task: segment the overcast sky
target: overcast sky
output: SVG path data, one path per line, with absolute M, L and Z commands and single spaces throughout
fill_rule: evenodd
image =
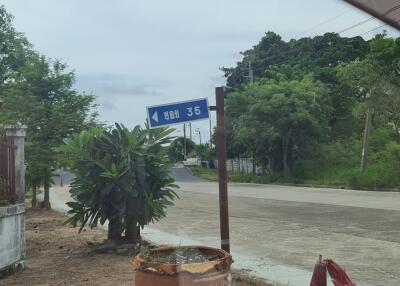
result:
M 15 18 L 14 24 L 17 29 L 25 34 L 38 51 L 52 58 L 59 58 L 66 62 L 76 73 L 76 88 L 81 91 L 91 92 L 96 95 L 102 120 L 109 123 L 121 122 L 130 127 L 144 122 L 146 115 L 145 106 L 197 98 L 208 97 L 211 104 L 215 102 L 214 97 L 214 87 L 226 83 L 219 68 L 223 66 L 231 68 L 241 57 L 239 52 L 250 48 L 257 43 L 266 31 L 273 31 L 281 35 L 285 40 L 307 36 L 340 31 L 369 17 L 339 0 L 253 0 L 249 1 L 237 0 L 203 0 L 199 1 L 187 0 L 117 0 L 113 1 L 105 0 L 0 0 Z M 377 19 L 343 33 L 343 36 L 354 36 L 363 34 L 381 24 Z M 208 122 L 201 121 L 193 124 L 193 130 L 200 127 L 203 143 L 209 139 Z M 384 28 L 363 35 L 366 39 Z M 387 28 L 391 35 L 399 36 L 399 33 Z M 198 142 L 198 136 L 193 135 L 193 139 Z

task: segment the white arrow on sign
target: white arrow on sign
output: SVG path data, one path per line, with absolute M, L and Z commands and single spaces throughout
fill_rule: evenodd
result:
M 155 112 L 152 117 L 152 119 L 158 123 L 158 114 L 159 113 Z

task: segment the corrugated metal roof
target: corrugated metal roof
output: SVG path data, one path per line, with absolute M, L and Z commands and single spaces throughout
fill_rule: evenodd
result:
M 344 0 L 362 10 L 381 20 L 395 28 L 400 30 L 400 0 Z

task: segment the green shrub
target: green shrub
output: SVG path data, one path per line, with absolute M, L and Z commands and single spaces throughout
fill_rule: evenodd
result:
M 249 183 L 254 182 L 254 177 L 252 174 L 238 173 L 229 173 L 228 177 L 230 182 L 234 182 Z
M 349 185 L 354 188 L 369 189 L 392 188 L 399 185 L 399 173 L 397 168 L 393 168 L 393 165 L 386 163 L 382 163 L 371 164 L 363 173 L 358 170 L 353 172 L 349 179 Z
M 71 196 L 74 200 L 66 204 L 71 208 L 68 212 L 70 216 L 65 223 L 75 226 L 80 225 L 80 231 L 87 225 L 93 228 L 108 221 L 108 238 L 117 241 L 122 238 L 122 233 L 126 233 L 124 238 L 135 241 L 140 240 L 140 229 L 151 222 L 158 221 L 166 215 L 166 208 L 172 205 L 174 200 L 177 196 L 173 189 L 175 188 L 174 181 L 170 176 L 166 146 L 170 141 L 169 134 L 174 130 L 164 128 L 150 129 L 147 124 L 145 130 L 138 126 L 131 130 L 119 124 L 115 124 L 115 127 L 108 129 L 95 129 L 83 132 L 67 140 L 65 145 L 59 149 L 73 161 L 72 171 L 76 176 L 70 188 Z

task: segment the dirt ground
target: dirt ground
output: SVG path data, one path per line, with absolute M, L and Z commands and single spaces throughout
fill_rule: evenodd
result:
M 27 209 L 27 252 L 26 269 L 7 278 L 0 280 L 0 286 L 11 285 L 27 286 L 42 285 L 66 285 L 70 286 L 81 285 L 134 285 L 134 270 L 132 264 L 133 257 L 114 254 L 95 254 L 92 250 L 92 245 L 103 241 L 107 235 L 103 229 L 88 230 L 78 234 L 76 229 L 63 225 L 64 215 L 56 212 L 33 209 Z M 243 271 L 233 271 L 233 286 L 273 286 L 246 276 Z

